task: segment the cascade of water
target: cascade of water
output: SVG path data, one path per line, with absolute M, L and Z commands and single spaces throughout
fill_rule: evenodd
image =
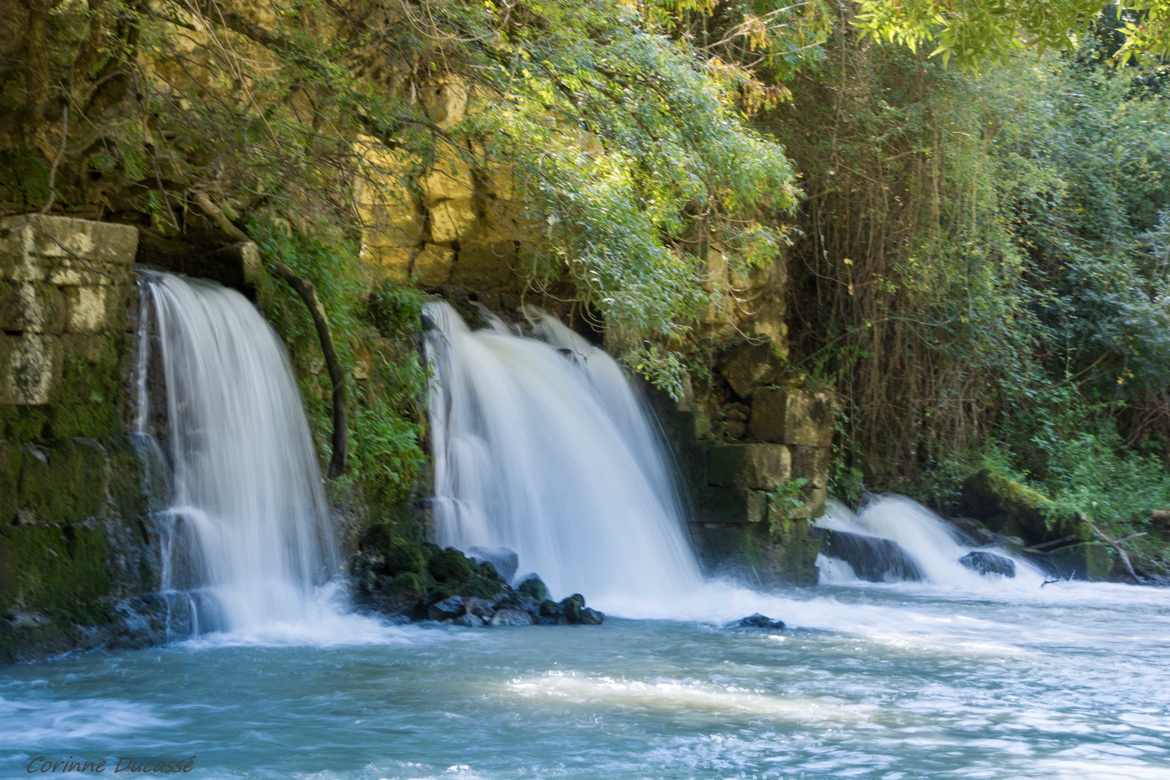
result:
M 500 326 L 472 332 L 447 303 L 428 304 L 427 314 L 433 325 L 426 339 L 434 375 L 430 397 L 435 483 L 435 530 L 441 543 L 466 548 L 475 545 L 509 547 L 518 553 L 521 571 L 538 571 L 557 597 L 578 590 L 603 608 L 631 615 L 699 589 L 703 580 L 688 541 L 670 470 L 656 428 L 617 363 L 554 319 L 535 309 L 527 312 L 538 338 L 525 337 Z
M 968 546 L 946 521 L 917 502 L 900 495 L 882 495 L 868 500 L 856 514 L 836 501 L 830 502 L 826 513 L 817 523 L 819 527 L 894 541 L 916 565 L 926 581 L 936 584 L 960 587 L 977 587 L 988 582 L 986 578 L 962 565 L 959 560 L 975 548 Z M 1007 550 L 993 549 L 994 554 L 1012 559 L 1015 563 L 1017 584 L 1033 588 L 1046 578 L 1041 569 L 1025 559 L 1014 556 Z M 839 580 L 843 575 L 840 565 L 821 566 L 822 575 Z
M 184 592 L 192 614 L 186 622 L 195 631 L 235 631 L 265 624 L 298 624 L 314 609 L 312 591 L 339 568 L 317 462 L 298 392 L 283 346 L 268 324 L 242 295 L 217 284 L 148 271 L 142 275 L 143 315 L 140 319 L 138 442 L 153 442 L 150 413 L 155 404 L 166 410 L 162 452 L 171 473 L 168 507 L 156 514 L 163 533 L 163 592 Z M 164 399 L 152 398 L 147 375 L 154 357 Z

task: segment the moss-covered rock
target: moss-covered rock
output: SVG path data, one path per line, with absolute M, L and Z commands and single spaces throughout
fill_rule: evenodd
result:
M 435 581 L 441 583 L 457 583 L 471 579 L 475 573 L 475 564 L 461 552 L 453 548 L 436 550 L 431 556 L 428 565 L 428 570 Z
M 101 527 L 70 525 L 56 526 L 15 526 L 0 530 L 0 612 L 29 611 L 63 614 L 84 623 L 98 623 L 108 619 L 108 611 L 101 601 L 112 592 L 109 562 L 110 552 L 106 536 Z
M 962 513 L 979 520 L 995 532 L 1021 538 L 1028 544 L 1037 544 L 1078 531 L 1075 519 L 1060 517 L 1052 501 L 1039 491 L 992 469 L 982 469 L 968 478 L 963 485 L 959 508 Z

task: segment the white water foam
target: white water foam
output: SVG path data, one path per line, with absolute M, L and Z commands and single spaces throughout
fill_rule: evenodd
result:
M 591 708 L 603 706 L 678 713 L 692 718 L 698 715 L 721 718 L 734 717 L 761 717 L 785 721 L 837 723 L 870 720 L 877 708 L 871 705 L 853 704 L 835 700 L 803 697 L 787 697 L 736 686 L 675 679 L 633 680 L 612 677 L 582 676 L 570 673 L 551 672 L 544 675 L 514 679 L 507 685 L 509 692 L 523 697 L 555 700 Z

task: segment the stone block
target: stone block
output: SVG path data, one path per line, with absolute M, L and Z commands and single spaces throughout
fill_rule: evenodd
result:
M 445 284 L 450 278 L 455 258 L 455 251 L 451 247 L 433 244 L 426 244 L 413 261 L 412 278 L 415 283 L 425 287 L 435 287 Z
M 731 487 L 707 487 L 701 494 L 697 503 L 697 515 L 700 522 L 728 525 L 736 525 L 760 523 L 767 519 L 768 505 L 767 494 L 762 491 Z
M 779 524 L 724 525 L 711 523 L 692 526 L 692 536 L 704 566 L 709 572 L 730 574 L 761 585 L 791 584 L 802 585 L 814 585 L 817 579 L 815 563 L 820 541 L 813 534 L 811 524 L 803 520 L 789 520 Z
M 59 333 L 66 327 L 66 299 L 61 289 L 43 282 L 21 282 L 0 280 L 0 332 Z
M 832 457 L 832 450 L 828 447 L 815 447 L 803 445 L 794 445 L 789 448 L 791 452 L 793 477 L 806 479 L 809 484 L 818 487 L 823 487 L 827 486 Z
M 17 335 L 0 334 L 0 404 L 27 405 L 43 405 L 49 403 L 53 386 L 60 372 L 61 360 L 61 344 L 57 337 L 33 333 L 24 333 Z
M 450 74 L 439 79 L 422 91 L 422 100 L 427 116 L 442 129 L 449 129 L 460 122 L 466 114 L 469 93 L 466 81 L 454 74 Z
M 121 428 L 120 400 L 124 391 L 121 372 L 120 346 L 125 336 L 119 333 L 69 334 L 62 338 L 60 378 L 51 395 L 49 412 L 51 432 L 58 437 L 83 436 L 98 437 L 116 433 Z
M 65 296 L 68 306 L 67 328 L 70 332 L 79 333 L 96 332 L 109 329 L 113 322 L 112 311 L 117 295 L 107 286 L 98 286 L 74 286 L 65 288 Z
M 775 383 L 781 366 L 773 344 L 769 341 L 757 344 L 745 344 L 735 349 L 719 367 L 720 373 L 739 397 L 749 399 L 757 385 Z
M 430 208 L 445 200 L 471 200 L 474 193 L 474 183 L 469 162 L 457 151 L 448 144 L 444 144 L 439 147 L 436 159 L 431 167 L 419 179 L 419 185 L 423 194 L 424 205 Z
M 410 266 L 416 250 L 411 247 L 403 247 L 370 243 L 363 240 L 359 256 L 362 262 L 384 278 L 396 283 L 405 284 L 410 281 Z
M 782 387 L 758 389 L 753 396 L 749 427 L 751 437 L 764 441 L 818 447 L 830 447 L 832 442 L 835 410 L 832 394 L 824 391 L 815 392 L 803 389 Z
M 517 257 L 516 243 L 511 241 L 487 242 L 470 241 L 461 243 L 451 278 L 452 283 L 477 290 L 498 289 L 514 286 L 515 282 L 513 267 Z
M 787 510 L 784 514 L 788 519 L 813 519 L 818 518 L 824 514 L 827 500 L 827 486 L 810 484 L 805 487 L 803 494 L 805 499 L 799 507 Z M 779 513 L 773 507 L 770 511 L 770 519 L 774 519 Z
M 35 257 L 44 260 L 86 260 L 129 272 L 133 264 L 137 249 L 138 231 L 132 226 L 56 216 L 33 214 L 0 219 L 0 256 L 14 262 L 13 249 L 25 259 Z
M 712 447 L 708 452 L 708 483 L 718 486 L 742 488 L 769 491 L 792 477 L 792 461 L 788 447 L 781 444 L 750 443 Z
M 0 527 L 10 524 L 16 513 L 20 481 L 23 450 L 13 443 L 0 441 Z
M 435 243 L 447 243 L 459 240 L 471 231 L 477 220 L 473 202 L 469 197 L 442 200 L 430 207 L 429 216 L 430 240 Z

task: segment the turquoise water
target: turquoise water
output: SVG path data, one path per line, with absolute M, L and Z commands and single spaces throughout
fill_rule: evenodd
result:
M 757 597 L 775 615 L 806 626 L 780 634 L 733 631 L 696 621 L 610 619 L 604 626 L 459 629 L 434 626 L 393 627 L 365 620 L 350 645 L 340 636 L 219 637 L 146 650 L 67 657 L 43 664 L 9 667 L 0 674 L 0 777 L 23 777 L 33 755 L 94 760 L 121 756 L 195 758 L 194 778 L 581 777 L 1170 777 L 1170 592 L 1122 586 L 1058 584 L 1038 592 L 974 593 L 902 586 L 842 587 Z

